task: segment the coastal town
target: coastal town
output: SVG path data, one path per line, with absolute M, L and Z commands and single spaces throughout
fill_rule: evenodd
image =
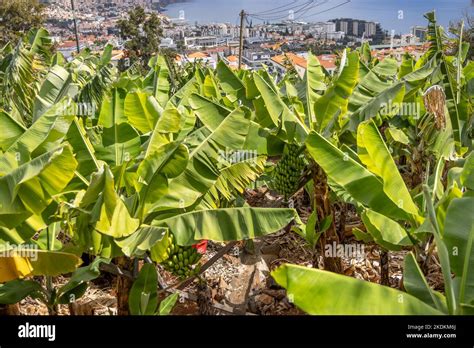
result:
M 115 64 L 127 57 L 117 24 L 120 19 L 126 18 L 128 11 L 137 6 L 143 7 L 147 13 L 156 13 L 160 19 L 163 32 L 160 48 L 176 52 L 176 63 L 200 61 L 214 68 L 221 58 L 232 68 L 237 69 L 239 65 L 239 44 L 240 26 L 236 23 L 192 23 L 187 20 L 185 11 L 181 10 L 175 19 L 166 12 L 166 6 L 175 1 L 153 0 L 74 0 L 74 12 L 70 0 L 45 0 L 46 27 L 52 35 L 58 50 L 67 58 L 72 57 L 77 48 L 74 33 L 73 19 L 76 19 L 80 49 L 87 47 L 93 51 L 99 51 L 107 43 L 112 44 L 114 48 L 112 60 Z M 371 46 L 373 55 L 380 59 L 390 56 L 400 61 L 406 52 L 418 59 L 428 47 L 424 44 L 427 28 L 420 26 L 411 27 L 409 32 L 396 34 L 383 29 L 380 23 L 350 18 L 336 18 L 322 22 L 303 22 L 294 19 L 290 10 L 287 18 L 277 22 L 252 23 L 247 20 L 242 32 L 244 43 L 241 65 L 243 69 L 259 70 L 264 66 L 281 73 L 290 68 L 295 70 L 301 76 L 305 74 L 307 52 L 310 51 L 317 55 L 322 66 L 331 74 L 336 68 L 336 52 L 342 47 L 357 47 L 367 41 Z

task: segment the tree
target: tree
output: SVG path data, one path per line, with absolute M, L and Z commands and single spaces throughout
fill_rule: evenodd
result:
M 0 46 L 4 45 L 8 42 L 15 42 L 22 36 L 31 29 L 36 29 L 40 28 L 44 20 L 42 12 L 44 8 L 37 0 L 11 0 L 7 1 L 0 1 Z
M 143 67 L 146 65 L 151 56 L 157 53 L 162 36 L 161 20 L 159 18 L 155 13 L 148 15 L 142 7 L 138 6 L 128 12 L 129 18 L 121 20 L 117 23 L 121 38 L 126 41 L 124 45 L 126 51 L 126 55 L 130 60 L 131 63 L 139 61 Z

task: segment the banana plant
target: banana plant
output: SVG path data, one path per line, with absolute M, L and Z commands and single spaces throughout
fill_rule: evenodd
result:
M 137 88 L 141 83 L 134 84 L 130 91 L 122 81 L 117 81 L 103 101 L 97 120 L 92 120 L 92 127 L 84 125 L 79 119 L 75 119 L 69 130 L 67 139 L 82 161 L 69 187 L 78 191 L 72 203 L 67 203 L 67 225 L 74 244 L 86 253 L 109 258 L 117 257 L 140 258 L 149 252 L 155 262 L 163 262 L 167 256 L 169 234 L 173 234 L 178 246 L 191 246 L 202 240 L 229 241 L 250 239 L 280 230 L 298 216 L 293 209 L 263 209 L 244 206 L 218 209 L 214 199 L 217 194 L 227 195 L 243 189 L 254 177 L 257 170 L 246 170 L 251 166 L 242 162 L 233 163 L 225 156 L 228 151 L 252 150 L 259 142 L 249 137 L 249 129 L 252 125 L 250 111 L 245 107 L 237 108 L 223 117 L 213 113 L 208 114 L 197 112 L 184 106 L 184 98 L 179 99 L 173 96 L 164 98 L 166 88 Z M 154 67 L 155 80 L 161 80 Z M 201 122 L 202 126 L 196 126 L 197 117 Z M 155 96 L 159 89 L 160 101 Z
M 15 119 L 5 112 L 1 112 L 1 122 L 7 131 L 2 136 L 2 145 L 0 155 L 0 248 L 2 255 L 0 259 L 0 283 L 6 283 L 1 286 L 1 303 L 8 304 L 17 302 L 32 293 L 45 302 L 52 312 L 56 303 L 55 294 L 50 282 L 51 277 L 73 272 L 79 267 L 82 261 L 76 254 L 64 249 L 61 243 L 57 248 L 53 244 L 59 230 L 59 224 L 53 216 L 59 208 L 68 198 L 68 194 L 64 191 L 75 174 L 77 163 L 70 145 L 64 141 L 68 129 L 75 115 L 71 113 L 74 102 L 65 98 L 61 103 L 56 104 L 46 111 L 28 128 L 22 127 Z M 24 279 L 35 276 L 44 276 L 47 280 L 48 287 L 44 290 L 37 281 Z
M 32 121 L 31 112 L 34 99 L 38 91 L 38 86 L 44 78 L 47 67 L 51 58 L 51 51 L 52 41 L 46 29 L 30 30 L 18 43 L 9 43 L 0 50 L 0 107 L 6 111 L 18 122 L 25 126 L 29 126 Z
M 415 64 L 411 58 L 405 57 L 401 69 L 394 59 L 389 58 L 379 61 L 371 58 L 367 46 L 360 49 L 362 56 L 358 61 L 358 65 L 350 64 L 351 58 L 349 53 L 341 58 L 341 69 L 333 85 L 328 88 L 322 97 L 318 98 L 314 103 L 315 110 L 312 130 L 330 142 L 347 146 L 347 158 L 354 154 L 350 148 L 355 142 L 360 143 L 360 133 L 355 140 L 354 134 L 355 130 L 363 131 L 365 126 L 358 126 L 370 119 L 374 121 L 378 127 L 388 127 L 385 132 L 392 139 L 404 141 L 406 146 L 410 141 L 400 128 L 407 125 L 408 131 L 416 135 L 412 137 L 414 143 L 407 152 L 417 154 L 411 158 L 402 157 L 411 163 L 419 177 L 410 188 L 416 188 L 418 195 L 416 199 L 423 200 L 420 182 L 424 182 L 425 178 L 434 181 L 433 185 L 438 189 L 436 194 L 441 195 L 443 188 L 439 181 L 446 160 L 452 156 L 456 144 L 459 153 L 459 127 L 455 117 L 447 120 L 445 127 L 433 130 L 434 121 L 427 104 L 423 102 L 423 92 L 428 86 L 441 80 L 453 82 L 453 74 L 448 71 L 449 66 L 455 59 L 458 64 L 458 97 L 465 110 L 473 108 L 466 97 L 467 90 L 462 67 L 465 61 L 462 44 L 459 48 L 457 58 L 445 54 L 442 49 L 442 35 L 432 16 L 427 15 L 433 33 L 438 35 L 438 45 L 427 53 L 425 57 Z M 315 208 L 322 209 L 331 205 L 316 198 L 328 196 L 325 176 L 336 172 L 333 167 L 320 165 L 325 159 L 317 149 L 313 149 L 312 157 L 316 164 L 315 169 L 322 167 L 323 171 L 313 173 L 313 184 L 320 194 L 315 194 Z M 409 219 L 413 228 L 417 226 L 415 209 L 411 201 L 407 207 L 407 200 L 403 198 L 402 203 L 410 216 L 401 219 Z M 381 218 L 373 212 L 362 215 L 366 226 L 376 227 L 368 221 Z M 324 219 L 333 214 L 329 211 L 318 213 L 317 226 L 321 226 Z M 334 193 L 348 192 L 344 189 L 340 190 L 340 182 L 335 185 L 329 185 Z M 383 174 L 373 170 L 370 164 L 364 163 L 363 155 L 357 160 L 366 164 L 369 170 L 379 177 Z M 397 179 L 403 189 L 403 196 L 408 197 L 404 181 L 399 175 Z M 425 168 L 422 161 L 429 156 L 434 158 L 429 160 L 435 166 Z M 322 74 L 311 73 L 311 56 L 307 73 L 314 76 L 313 80 Z M 449 103 L 450 94 L 446 87 L 453 91 L 453 83 L 445 84 Z M 315 233 L 324 237 L 335 234 L 331 227 L 326 234 Z M 392 170 L 398 173 L 396 162 L 390 160 Z M 384 209 L 392 209 L 393 202 L 393 198 Z M 405 105 L 416 105 L 412 110 L 406 110 Z M 447 112 L 453 113 L 456 108 L 448 106 Z M 384 181 L 386 194 L 390 189 Z M 337 93 L 344 94 L 343 98 L 338 98 Z M 422 139 L 421 144 L 417 143 L 421 134 Z M 307 93 L 313 97 L 320 94 Z M 339 179 L 348 184 L 341 175 Z M 440 58 L 444 64 L 437 64 Z M 367 207 L 368 201 L 362 201 Z M 381 149 L 387 149 L 384 145 Z
M 60 53 L 57 53 L 57 57 L 52 63 L 45 78 L 42 82 L 38 92 L 35 97 L 33 106 L 32 117 L 34 121 L 46 110 L 66 96 L 72 98 L 78 103 L 77 114 L 83 118 L 88 117 L 94 117 L 95 111 L 100 109 L 104 95 L 109 88 L 109 86 L 116 77 L 116 70 L 112 68 L 110 61 L 113 47 L 107 44 L 101 56 L 92 53 L 88 50 L 83 51 L 70 62 L 65 62 L 64 59 L 60 59 Z
M 407 315 L 472 315 L 474 307 L 474 290 L 473 283 L 474 251 L 473 247 L 474 229 L 474 220 L 471 214 L 466 214 L 473 207 L 473 170 L 474 158 L 471 154 L 465 161 L 464 168 L 453 168 L 452 176 L 456 178 L 437 205 L 433 203 L 432 194 L 427 186 L 423 187 L 427 205 L 425 220 L 422 230 L 430 234 L 434 237 L 444 279 L 444 294 L 431 289 L 413 253 L 409 253 L 405 258 L 404 264 L 403 283 L 404 291 L 321 270 L 286 264 L 273 271 L 272 275 L 279 284 L 286 288 L 288 296 L 297 306 L 309 314 L 320 315 Z M 338 289 L 337 295 L 333 290 Z
M 451 122 L 453 135 L 456 151 L 459 156 L 463 155 L 467 151 L 465 147 L 472 148 L 472 141 L 468 135 L 472 126 L 472 99 L 469 95 L 465 77 L 463 75 L 469 44 L 460 38 L 456 42 L 456 39 L 449 39 L 441 26 L 437 25 L 436 20 L 435 11 L 425 14 L 425 17 L 428 21 L 428 39 L 430 43 L 430 49 L 416 62 L 415 68 L 424 65 L 436 68 L 430 79 L 432 85 L 438 84 L 442 85 L 446 95 L 446 104 L 448 111 L 448 116 Z M 456 46 L 456 53 L 449 53 L 448 46 Z
M 213 114 L 220 118 L 226 118 L 232 108 L 242 105 L 250 107 L 252 123 L 249 132 L 256 137 L 249 138 L 254 141 L 264 136 L 266 140 L 257 145 L 258 153 L 264 155 L 282 155 L 289 154 L 289 157 L 299 157 L 304 149 L 304 143 L 310 131 L 316 129 L 330 136 L 343 127 L 348 109 L 348 100 L 357 82 L 359 61 L 357 52 L 344 52 L 341 66 L 337 75 L 328 87 L 326 75 L 316 57 L 310 55 L 307 73 L 304 80 L 295 87 L 290 79 L 284 79 L 278 83 L 268 71 L 263 70 L 255 73 L 243 72 L 237 75 L 222 62 L 218 64 L 217 77 L 205 71 L 196 75 L 196 81 L 200 86 L 198 92 L 190 98 L 190 105 L 205 126 L 210 126 L 206 115 Z M 327 201 L 328 197 L 323 173 L 319 171 L 315 175 L 318 191 L 315 195 L 317 201 L 315 205 L 319 207 L 318 214 L 318 224 L 324 220 L 331 221 L 329 234 L 335 234 L 335 228 L 331 219 L 325 219 L 333 215 Z M 295 146 L 302 149 L 293 155 L 288 149 Z M 298 177 L 290 178 L 297 181 L 302 173 L 297 173 Z M 285 160 L 290 164 L 297 158 Z M 284 180 L 288 181 L 287 175 L 283 172 Z M 283 186 L 293 186 L 286 182 Z
M 81 298 L 85 293 L 88 287 L 89 282 L 99 277 L 101 273 L 99 267 L 101 263 L 109 261 L 98 258 L 89 265 L 83 267 L 77 268 L 82 261 L 78 256 L 57 252 L 50 252 L 46 253 L 33 249 L 27 250 L 22 248 L 22 253 L 29 252 L 31 254 L 38 253 L 35 257 L 36 261 L 29 259 L 23 259 L 18 256 L 13 257 L 15 265 L 14 272 L 24 271 L 28 269 L 27 265 L 31 265 L 33 272 L 28 274 L 23 273 L 20 279 L 16 274 L 14 279 L 7 281 L 5 277 L 5 270 L 2 268 L 0 290 L 0 304 L 11 305 L 19 302 L 28 296 L 39 300 L 47 307 L 50 314 L 57 315 L 57 306 L 61 304 L 69 304 L 74 302 Z M 51 281 L 51 277 L 60 275 L 68 271 L 72 273 L 67 283 L 61 286 L 55 287 Z M 38 275 L 47 276 L 46 286 L 42 286 L 42 282 L 34 279 L 23 279 L 27 276 L 33 276 Z M 26 268 L 21 266 L 25 264 Z
M 403 247 L 417 245 L 418 239 L 413 233 L 422 221 L 419 209 L 405 184 L 391 155 L 380 133 L 373 120 L 363 122 L 359 125 L 357 135 L 357 155 L 351 148 L 344 146 L 340 150 L 317 132 L 310 133 L 306 142 L 306 147 L 308 152 L 327 175 L 329 186 L 344 200 L 355 205 L 359 211 L 367 232 L 356 229 L 352 231 L 356 237 L 367 242 L 374 241 L 385 250 L 399 250 Z M 406 229 L 405 224 L 409 225 L 412 229 Z M 389 276 L 384 276 L 386 282 Z M 397 222 L 402 220 L 403 224 Z
M 91 163 L 98 163 L 100 168 L 91 175 L 87 188 L 79 192 L 71 208 L 77 212 L 74 230 L 85 250 L 91 249 L 97 254 L 108 257 L 117 256 L 121 246 L 127 256 L 137 255 L 135 243 L 144 240 L 152 244 L 141 246 L 140 252 L 149 250 L 166 235 L 166 231 L 170 228 L 176 237 L 179 245 L 191 245 L 202 239 L 225 241 L 245 239 L 276 231 L 286 225 L 296 215 L 292 209 L 261 211 L 255 208 L 231 208 L 219 210 L 207 209 L 201 204 L 212 189 L 228 193 L 229 187 L 223 185 L 240 176 L 246 178 L 237 171 L 232 172 L 226 161 L 218 161 L 219 151 L 240 150 L 245 146 L 250 121 L 247 111 L 243 108 L 235 110 L 221 120 L 215 114 L 208 114 L 207 119 L 201 118 L 202 122 L 207 125 L 193 131 L 182 140 L 178 140 L 182 129 L 182 115 L 175 106 L 168 104 L 167 109 L 162 110 L 153 96 L 143 92 L 128 92 L 112 90 L 113 110 L 111 101 L 105 100 L 97 123 L 103 127 L 103 133 L 90 140 L 95 152 L 87 151 Z M 199 221 L 204 225 L 190 228 L 194 233 L 180 232 L 179 227 L 184 221 L 194 227 L 193 221 Z M 254 229 L 246 231 L 239 230 L 239 219 L 243 219 Z M 222 224 L 214 224 L 221 217 L 233 222 L 224 229 Z M 232 186 L 242 188 L 238 180 Z M 271 217 L 271 221 L 264 223 Z

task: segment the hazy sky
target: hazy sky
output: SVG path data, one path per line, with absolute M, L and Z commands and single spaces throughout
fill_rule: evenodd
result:
M 425 12 L 435 9 L 439 23 L 446 26 L 450 20 L 460 19 L 465 11 L 474 14 L 473 0 L 353 0 L 343 5 L 347 0 L 315 0 L 313 6 L 317 2 L 318 6 L 303 8 L 308 0 L 190 0 L 189 2 L 175 4 L 167 6 L 167 12 L 170 17 L 178 17 L 179 10 L 185 10 L 186 17 L 189 21 L 208 22 L 229 22 L 235 24 L 238 20 L 238 14 L 242 8 L 251 13 L 257 13 L 265 11 L 275 11 L 270 15 L 282 17 L 287 15 L 289 9 L 306 9 L 300 13 L 295 13 L 295 19 L 307 21 L 317 21 L 340 17 L 347 17 L 377 21 L 381 23 L 384 29 L 406 32 L 412 25 L 424 25 L 427 21 L 422 17 Z M 333 9 L 337 4 L 342 6 Z M 254 23 L 259 20 L 253 19 Z M 328 10 L 327 12 L 319 13 Z

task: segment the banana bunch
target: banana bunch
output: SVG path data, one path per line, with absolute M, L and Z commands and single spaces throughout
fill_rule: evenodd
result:
M 278 163 L 274 172 L 274 188 L 284 195 L 287 200 L 297 189 L 299 181 L 305 165 L 304 155 L 298 155 L 298 145 L 291 144 L 287 144 L 282 159 Z
M 168 257 L 166 260 L 161 262 L 162 266 L 168 271 L 181 278 L 186 278 L 198 274 L 200 270 L 200 265 L 198 262 L 202 256 L 195 248 L 190 246 L 186 247 L 179 246 L 175 242 L 174 236 L 171 233 L 168 238 L 169 246 L 167 249 L 167 253 Z

